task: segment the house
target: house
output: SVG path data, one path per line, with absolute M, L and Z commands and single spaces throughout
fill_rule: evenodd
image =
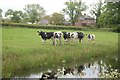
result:
M 70 26 L 71 24 L 71 22 L 69 21 L 65 21 L 62 23 L 66 26 Z
M 75 24 L 75 26 L 94 26 L 96 22 L 97 21 L 93 18 L 85 14 L 79 18 L 78 19 L 78 20 Z
M 37 23 L 44 25 L 48 25 L 49 23 L 49 21 L 44 19 L 40 21 Z

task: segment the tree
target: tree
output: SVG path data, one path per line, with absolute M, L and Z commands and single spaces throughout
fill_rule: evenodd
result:
M 80 1 L 82 0 L 76 1 L 77 0 L 74 1 L 70 0 L 67 2 L 65 2 L 66 7 L 67 8 L 63 9 L 63 12 L 67 14 L 68 15 L 69 15 L 71 23 L 73 24 L 71 25 L 74 25 L 78 18 L 82 15 L 82 11 L 85 11 L 87 7 L 85 4 Z
M 43 17 L 43 20 L 48 20 L 50 24 L 50 19 L 52 18 L 48 15 L 47 15 Z
M 47 15 L 43 17 L 43 19 L 50 20 L 50 16 L 48 15 Z
M 0 20 L 2 17 L 2 9 L 0 9 Z
M 2 20 L 2 9 L 0 9 L 0 23 Z
M 54 25 L 62 25 L 64 21 L 64 15 L 63 15 L 59 13 L 53 13 L 51 18 L 50 19 L 50 23 Z
M 20 11 L 10 9 L 5 13 L 5 17 L 11 18 L 9 19 L 13 22 L 15 22 L 19 23 L 21 21 L 23 13 L 24 12 Z
M 108 27 L 119 26 L 120 22 L 120 2 L 109 2 L 102 8 L 103 10 L 103 12 L 99 18 L 99 24 L 100 24 L 105 27 Z
M 24 12 L 22 15 L 21 23 L 22 21 L 22 23 L 26 23 L 28 21 L 27 16 L 27 14 Z
M 26 14 L 25 18 L 27 21 L 32 23 L 32 24 L 41 20 L 39 19 L 43 19 L 42 18 L 45 14 L 45 10 L 38 4 L 30 4 L 26 5 L 24 9 L 25 11 L 25 16 Z
M 96 18 L 96 27 L 100 28 L 98 27 L 100 27 L 99 20 L 100 15 L 101 17 L 103 3 L 101 2 L 103 1 L 99 0 L 100 1 L 96 4 L 92 5 L 93 7 L 91 11 L 91 14 L 95 16 Z

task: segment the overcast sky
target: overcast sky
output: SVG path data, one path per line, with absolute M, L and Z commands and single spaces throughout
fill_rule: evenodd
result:
M 64 2 L 65 4 L 66 1 L 70 1 L 68 0 L 0 0 L 0 8 L 4 11 L 2 12 L 6 12 L 8 9 L 19 10 L 23 10 L 23 8 L 24 8 L 26 4 L 31 4 L 35 3 L 36 4 L 40 4 L 40 6 L 42 6 L 45 10 L 47 15 L 49 15 L 55 12 L 61 12 L 63 8 L 65 8 Z M 89 8 L 90 8 L 90 4 L 96 3 L 99 1 L 97 0 L 82 0 L 83 3 L 84 1 Z M 87 13 L 90 11 L 85 12 Z

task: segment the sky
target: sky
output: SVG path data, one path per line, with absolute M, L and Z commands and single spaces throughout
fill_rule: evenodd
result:
M 40 4 L 41 8 L 42 6 L 46 12 L 46 15 L 50 15 L 54 13 L 55 12 L 59 12 L 57 13 L 61 12 L 64 7 L 65 9 L 65 2 L 70 0 L 0 0 L 0 7 L 3 11 L 4 14 L 8 9 L 19 10 L 24 10 L 22 9 L 26 6 L 24 5 L 30 4 L 34 4 L 32 3 L 36 4 Z M 82 2 L 86 2 L 85 3 L 88 7 L 89 9 L 85 12 L 88 14 L 89 14 L 90 4 L 93 4 L 98 2 L 98 0 L 82 0 Z

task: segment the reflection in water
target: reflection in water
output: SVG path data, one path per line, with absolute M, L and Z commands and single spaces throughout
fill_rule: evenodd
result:
M 60 69 L 58 69 L 55 71 L 49 70 L 43 73 L 44 72 L 42 72 L 38 74 L 32 74 L 29 76 L 26 77 L 33 78 L 45 78 L 49 79 L 64 78 L 115 78 L 120 77 L 120 72 L 119 74 L 117 69 L 113 69 L 110 64 L 108 67 L 106 64 L 101 61 L 99 64 L 98 62 L 92 63 L 88 63 L 83 65 L 77 66 L 73 68 L 66 68 L 64 67 Z

